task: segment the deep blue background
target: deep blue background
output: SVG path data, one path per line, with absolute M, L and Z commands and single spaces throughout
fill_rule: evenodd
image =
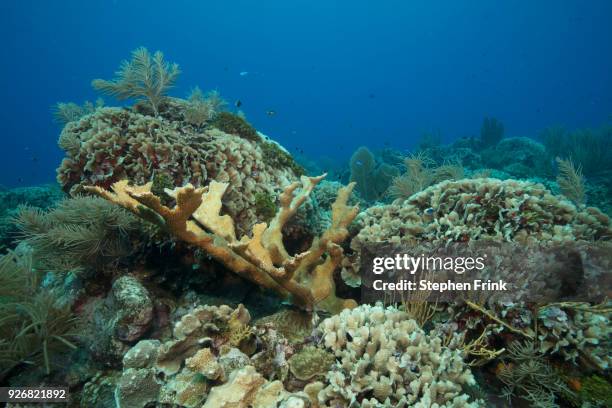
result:
M 97 96 L 90 86 L 92 78 L 111 78 L 121 60 L 129 57 L 130 51 L 141 45 L 164 52 L 168 60 L 180 63 L 183 73 L 173 94 L 184 97 L 195 84 L 204 89 L 218 88 L 228 100 L 241 99 L 248 119 L 259 129 L 292 150 L 303 149 L 308 156 L 326 155 L 345 159 L 361 143 L 377 148 L 387 142 L 400 149 L 410 148 L 425 130 L 439 129 L 447 140 L 478 133 L 483 116 L 492 114 L 503 121 L 508 135 L 535 135 L 542 128 L 556 123 L 572 127 L 598 126 L 608 120 L 612 111 L 612 2 L 608 0 L 570 1 L 521 1 L 295 0 L 139 1 L 79 0 L 61 1 L 5 0 L 0 4 L 0 31 L 2 38 L 0 133 L 1 137 L 0 184 L 15 185 L 52 181 L 62 156 L 55 144 L 61 128 L 51 120 L 50 109 L 55 102 L 94 100 Z M 278 113 L 272 118 L 264 113 L 271 108 Z

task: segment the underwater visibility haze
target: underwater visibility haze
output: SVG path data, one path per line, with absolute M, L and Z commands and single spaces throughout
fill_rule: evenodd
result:
M 612 222 L 612 3 L 608 1 L 276 1 L 229 1 L 25 0 L 0 3 L 0 30 L 3 40 L 0 184 L 0 401 L 14 407 L 54 403 L 69 407 L 308 408 L 478 407 L 612 407 Z

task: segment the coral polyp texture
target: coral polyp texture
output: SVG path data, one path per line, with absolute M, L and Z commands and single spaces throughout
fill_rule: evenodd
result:
M 182 120 L 186 104 L 178 99 L 167 103 L 175 108 L 181 117 L 175 121 L 172 116 L 158 117 L 144 115 L 128 109 L 112 108 L 101 108 L 77 121 L 68 123 L 63 130 L 58 143 L 66 151 L 66 156 L 57 171 L 57 178 L 64 190 L 77 195 L 85 185 L 94 185 L 108 188 L 117 181 L 127 179 L 137 184 L 144 184 L 161 175 L 171 180 L 173 185 L 192 184 L 197 187 L 204 186 L 212 180 L 230 183 L 224 197 L 224 208 L 235 220 L 239 231 L 243 232 L 259 219 L 256 210 L 257 194 L 275 195 L 277 190 L 297 180 L 297 175 L 290 166 L 284 166 L 266 161 L 264 155 L 270 142 L 249 140 L 237 135 L 225 133 L 213 127 L 203 129 L 195 128 Z
M 296 255 L 290 255 L 284 246 L 282 230 L 324 176 L 316 177 L 301 176 L 301 185 L 297 182 L 288 185 L 279 198 L 279 210 L 269 223 L 258 223 L 253 226 L 251 235 L 237 239 L 233 218 L 226 214 L 221 216 L 222 198 L 230 184 L 213 181 L 207 187 L 197 188 L 191 185 L 165 191 L 177 202 L 173 209 L 163 205 L 160 197 L 151 192 L 151 183 L 141 186 L 129 186 L 127 180 L 115 183 L 112 187 L 112 192 L 99 187 L 88 187 L 84 189 L 122 206 L 144 219 L 154 222 L 180 240 L 201 248 L 232 271 L 264 288 L 272 289 L 295 304 L 308 310 L 319 308 L 331 311 L 338 311 L 346 307 L 356 307 L 354 300 L 342 300 L 335 296 L 334 272 L 343 260 L 343 251 L 340 245 L 348 236 L 347 228 L 357 214 L 359 208 L 346 205 L 354 184 L 340 189 L 332 208 L 331 225 L 318 237 L 314 239 L 309 249 Z
M 521 243 L 607 240 L 612 238 L 612 230 L 609 218 L 597 209 L 590 207 L 581 209 L 562 197 L 554 195 L 540 184 L 522 181 L 483 178 L 441 182 L 413 195 L 401 204 L 371 207 L 359 217 L 364 226 L 351 244 L 356 249 L 366 242 L 388 241 L 399 244 L 414 244 L 420 242 L 445 243 L 454 242 L 467 242 L 475 239 L 488 238 L 500 241 Z
M 323 336 L 323 347 L 335 355 L 337 362 L 327 373 L 318 395 L 319 402 L 325 407 L 350 406 L 365 408 L 400 407 L 477 407 L 484 406 L 478 401 L 470 402 L 470 398 L 463 390 L 464 386 L 474 385 L 475 381 L 469 367 L 464 363 L 461 351 L 442 346 L 442 338 L 427 335 L 408 314 L 393 307 L 379 306 L 362 305 L 324 320 L 319 327 Z

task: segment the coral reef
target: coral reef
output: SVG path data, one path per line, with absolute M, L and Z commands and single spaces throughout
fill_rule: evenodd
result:
M 176 201 L 176 206 L 171 209 L 162 204 L 160 198 L 151 193 L 151 185 L 129 187 L 126 181 L 114 183 L 112 192 L 96 187 L 88 187 L 87 190 L 124 207 L 139 216 L 155 223 L 181 240 L 199 247 L 238 274 L 265 288 L 272 289 L 301 307 L 311 310 L 317 307 L 332 311 L 354 306 L 355 301 L 336 299 L 333 273 L 342 261 L 343 251 L 339 245 L 348 235 L 347 227 L 357 215 L 358 207 L 348 207 L 347 203 L 353 184 L 339 191 L 338 196 L 332 207 L 332 223 L 319 239 L 313 240 L 311 247 L 306 251 L 294 256 L 288 254 L 282 240 L 282 228 L 308 197 L 316 185 L 324 176 L 313 178 L 302 176 L 301 191 L 297 191 L 300 183 L 292 183 L 281 193 L 279 210 L 270 223 L 258 223 L 253 226 L 252 237 L 245 236 L 237 240 L 233 219 L 227 215 L 220 215 L 221 199 L 228 187 L 226 183 L 211 182 L 207 188 L 195 188 L 191 185 L 176 189 L 170 194 Z
M 239 116 L 230 112 L 219 112 L 211 124 L 213 126 L 226 133 L 239 136 L 245 139 L 257 142 L 261 139 L 260 138 L 256 131 L 246 120 Z
M 530 138 L 524 137 L 513 137 L 504 139 L 482 153 L 482 160 L 484 165 L 491 168 L 499 169 L 516 178 L 541 177 L 551 174 L 550 160 L 546 160 L 547 155 L 544 146 L 538 142 Z
M 295 175 L 300 176 L 305 174 L 305 171 L 281 145 L 265 136 L 258 133 L 264 139 L 260 146 L 262 152 L 262 156 L 265 162 L 269 164 L 270 166 L 278 168 L 288 168 L 292 170 Z
M 266 151 L 273 142 L 254 143 L 239 136 L 230 135 L 213 128 L 198 132 L 178 121 L 170 121 L 161 117 L 155 118 L 119 108 L 102 108 L 78 121 L 69 123 L 63 130 L 60 139 L 60 146 L 66 150 L 67 156 L 58 170 L 58 180 L 65 190 L 77 195 L 85 185 L 96 185 L 107 188 L 117 181 L 126 178 L 135 183 L 143 184 L 153 180 L 157 174 L 172 180 L 172 185 L 191 183 L 196 186 L 204 186 L 212 180 L 231 183 L 224 197 L 224 207 L 234 219 L 240 232 L 246 232 L 258 218 L 255 209 L 255 197 L 257 193 L 275 194 L 275 190 L 284 186 L 297 179 L 293 166 L 286 166 L 277 155 L 272 162 L 265 159 Z
M 235 309 L 225 306 L 199 306 L 183 316 L 174 326 L 172 339 L 162 342 L 155 340 L 143 340 L 139 342 L 126 353 L 123 359 L 123 372 L 117 383 L 115 391 L 118 407 L 145 407 L 148 403 L 171 404 L 179 404 L 185 407 L 219 407 L 274 407 L 271 402 L 263 403 L 268 398 L 281 399 L 288 395 L 280 381 L 269 382 L 252 367 L 249 355 L 253 355 L 254 349 L 247 356 L 231 344 L 236 335 L 249 325 L 250 315 L 241 304 Z
M 609 351 L 612 346 L 612 327 L 610 323 L 612 312 L 609 305 L 603 305 L 603 308 L 593 307 L 586 304 L 568 304 L 548 305 L 540 308 L 538 312 L 538 318 L 540 322 L 538 338 L 541 352 L 562 355 L 564 359 L 576 363 L 579 359 L 585 361 L 587 366 L 592 366 L 599 370 L 607 370 L 612 364 L 612 358 Z
M 289 367 L 292 374 L 298 379 L 304 381 L 308 381 L 320 376 L 325 376 L 335 362 L 334 356 L 330 353 L 314 346 L 306 346 L 288 360 Z
M 334 353 L 338 362 L 326 375 L 324 386 L 318 394 L 319 403 L 330 406 L 387 407 L 428 407 L 432 406 L 449 407 L 476 407 L 482 405 L 477 401 L 469 403 L 469 397 L 461 391 L 463 386 L 474 384 L 474 377 L 463 361 L 461 351 L 444 347 L 440 338 L 427 336 L 406 313 L 392 307 L 362 305 L 357 308 L 345 311 L 322 322 L 319 327 L 322 332 L 324 348 Z
M 612 228 L 608 217 L 595 208 L 578 209 L 570 202 L 552 194 L 541 185 L 522 181 L 489 179 L 466 179 L 455 181 L 445 181 L 427 188 L 401 204 L 372 207 L 358 217 L 363 227 L 350 245 L 357 251 L 360 245 L 367 242 L 389 241 L 393 243 L 440 242 L 462 242 L 487 237 L 501 241 L 530 242 L 550 242 L 609 239 L 612 235 Z

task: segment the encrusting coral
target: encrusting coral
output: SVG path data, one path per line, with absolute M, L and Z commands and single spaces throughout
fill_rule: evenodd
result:
M 174 209 L 164 206 L 159 197 L 151 193 L 151 183 L 141 186 L 129 186 L 127 180 L 114 183 L 113 192 L 97 187 L 87 187 L 86 190 L 122 206 L 135 214 L 160 226 L 179 239 L 199 247 L 236 273 L 262 287 L 274 290 L 282 296 L 287 297 L 295 304 L 308 310 L 317 308 L 333 311 L 356 306 L 355 301 L 338 299 L 335 295 L 334 272 L 343 259 L 343 249 L 339 246 L 348 236 L 347 228 L 357 214 L 359 207 L 349 207 L 347 202 L 354 184 L 341 189 L 332 208 L 332 223 L 320 237 L 315 238 L 307 251 L 291 256 L 285 249 L 282 232 L 283 227 L 309 196 L 316 184 L 323 179 L 324 175 L 319 177 L 301 177 L 301 183 L 293 183 L 286 187 L 279 200 L 279 210 L 269 224 L 261 223 L 253 225 L 251 237 L 245 236 L 237 240 L 233 219 L 227 215 L 220 215 L 222 204 L 221 198 L 230 184 L 213 181 L 205 188 L 196 188 L 189 184 L 168 192 L 177 201 Z

